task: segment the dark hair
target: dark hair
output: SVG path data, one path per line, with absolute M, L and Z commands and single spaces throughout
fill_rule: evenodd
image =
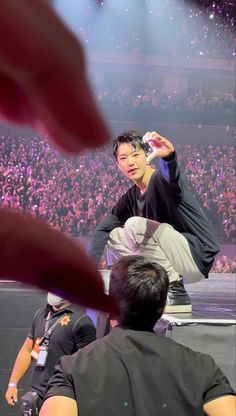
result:
M 114 139 L 113 138 L 112 145 L 113 155 L 117 160 L 117 155 L 118 149 L 120 144 L 125 143 L 131 144 L 134 149 L 141 149 L 147 154 L 149 147 L 149 145 L 143 141 L 143 136 L 141 132 L 137 130 L 127 130 L 129 131 L 125 131 Z
M 152 330 L 157 320 L 162 316 L 166 301 L 169 282 L 167 273 L 163 267 L 156 263 L 152 263 L 142 256 L 127 256 L 121 258 L 113 265 L 110 276 L 110 281 L 109 292 L 119 305 L 121 310 L 119 320 L 119 324 L 124 327 L 137 330 Z

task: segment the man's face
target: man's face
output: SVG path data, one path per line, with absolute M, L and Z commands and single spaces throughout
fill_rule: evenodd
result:
M 141 180 L 146 172 L 147 166 L 146 157 L 145 153 L 143 149 L 137 147 L 136 150 L 131 144 L 125 143 L 119 144 L 117 155 L 117 162 L 118 166 L 121 171 L 125 176 L 133 181 Z

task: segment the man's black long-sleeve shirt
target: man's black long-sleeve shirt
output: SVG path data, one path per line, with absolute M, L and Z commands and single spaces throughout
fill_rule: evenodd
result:
M 173 226 L 175 230 L 184 235 L 189 244 L 192 255 L 196 264 L 203 275 L 207 277 L 215 256 L 219 250 L 217 238 L 215 231 L 209 222 L 198 203 L 190 191 L 180 173 L 180 170 L 175 156 L 174 160 L 168 161 L 160 159 L 159 168 L 153 173 L 144 196 L 143 217 L 163 223 L 167 223 Z M 88 252 L 98 265 L 102 255 L 110 233 L 114 228 L 123 226 L 128 218 L 139 215 L 139 207 L 137 202 L 140 197 L 140 191 L 137 185 L 133 185 L 119 200 L 112 210 L 111 214 L 107 216 L 103 222 L 97 226 L 88 248 Z

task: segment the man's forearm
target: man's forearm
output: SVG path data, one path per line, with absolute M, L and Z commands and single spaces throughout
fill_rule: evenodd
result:
M 159 168 L 159 170 L 161 174 L 166 181 L 170 183 L 176 183 L 176 181 L 178 181 L 180 177 L 180 172 L 179 167 L 177 163 L 177 156 L 175 151 L 171 156 L 171 158 L 170 159 L 164 158 L 160 159 Z
M 105 247 L 109 237 L 109 233 L 107 233 L 96 230 L 88 245 L 87 252 L 87 253 L 92 259 L 98 267 Z
M 30 352 L 23 346 L 19 352 L 15 362 L 14 365 L 10 378 L 9 383 L 14 383 L 17 385 L 18 383 L 22 378 L 25 374 L 29 368 L 32 360 Z
M 102 223 L 98 225 L 95 231 L 93 236 L 90 241 L 88 245 L 87 252 L 89 256 L 90 257 L 95 261 L 96 265 L 98 265 L 100 261 L 103 254 L 104 249 L 108 241 L 110 232 L 115 228 L 121 226 L 120 222 L 116 216 L 111 214 L 106 217 Z

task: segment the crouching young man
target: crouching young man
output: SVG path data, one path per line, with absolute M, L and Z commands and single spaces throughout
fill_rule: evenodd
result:
M 88 253 L 98 265 L 106 246 L 112 263 L 112 258 L 117 259 L 122 256 L 131 255 L 143 255 L 151 261 L 160 264 L 167 272 L 170 283 L 166 306 L 166 313 L 187 313 L 192 311 L 191 301 L 183 283 L 183 277 L 186 282 L 192 283 L 207 277 L 219 248 L 216 233 L 186 183 L 178 165 L 177 156 L 174 146 L 171 142 L 156 132 L 146 133 L 145 138 L 139 131 L 131 130 L 123 133 L 113 140 L 113 153 L 120 171 L 134 183 L 112 209 L 111 213 L 96 228 L 89 245 Z M 159 159 L 159 167 L 157 170 L 152 162 Z

